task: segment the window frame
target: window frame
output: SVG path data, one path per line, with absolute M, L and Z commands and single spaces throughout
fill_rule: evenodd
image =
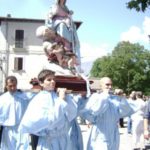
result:
M 24 46 L 24 30 L 15 30 L 15 48 L 23 48 Z
M 25 63 L 25 58 L 22 56 L 18 56 L 16 57 L 15 55 L 14 60 L 14 67 L 13 65 L 14 71 L 24 71 L 25 65 L 24 67 Z

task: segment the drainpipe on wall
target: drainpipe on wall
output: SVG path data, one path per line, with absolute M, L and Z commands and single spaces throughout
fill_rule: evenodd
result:
M 8 14 L 6 20 L 6 63 L 5 68 L 6 66 L 5 70 L 6 76 L 8 76 L 9 68 L 9 57 L 10 53 L 9 46 L 8 35 L 8 31 L 9 27 L 8 18 L 12 17 L 10 16 L 12 15 Z
M 3 92 L 3 75 L 2 68 L 3 70 L 2 66 L 2 62 L 1 57 L 2 59 L 2 54 L 0 54 L 0 92 Z
M 6 60 L 5 61 L 5 56 L 4 58 L 2 54 L 0 54 L 0 92 L 4 92 L 4 85 L 5 81 L 4 81 L 6 77 L 5 68 L 4 70 L 4 65 L 2 64 L 4 64 Z

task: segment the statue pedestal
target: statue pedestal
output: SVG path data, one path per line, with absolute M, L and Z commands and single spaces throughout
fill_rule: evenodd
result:
M 55 72 L 55 78 L 56 84 L 56 88 L 67 88 L 67 90 L 70 90 L 75 93 L 84 92 L 88 91 L 87 90 L 87 84 L 86 80 L 82 74 L 76 75 L 73 74 L 70 70 L 62 68 L 62 67 L 54 63 L 49 63 L 43 68 L 48 69 Z
M 86 83 L 86 82 L 83 78 L 79 77 L 65 76 L 60 75 L 62 76 L 56 76 L 55 80 L 56 82 L 56 89 L 57 87 L 60 88 L 67 88 L 67 90 L 71 90 L 73 92 L 77 93 L 81 92 L 85 92 L 87 90 Z

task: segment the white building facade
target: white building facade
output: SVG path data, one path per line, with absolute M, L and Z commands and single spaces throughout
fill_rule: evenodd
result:
M 44 24 L 44 20 L 40 19 L 33 19 L 17 18 L 13 18 L 9 15 L 6 17 L 0 17 L 0 92 L 2 92 L 5 84 L 5 80 L 6 76 L 11 75 L 13 75 L 17 77 L 18 81 L 18 88 L 23 89 L 28 89 L 32 86 L 29 83 L 31 79 L 32 78 L 37 77 L 38 74 L 44 67 L 48 62 L 47 58 L 42 48 L 42 39 L 37 38 L 35 33 L 37 28 L 38 27 Z

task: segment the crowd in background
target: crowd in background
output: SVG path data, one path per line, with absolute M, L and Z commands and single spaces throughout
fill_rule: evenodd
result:
M 27 91 L 22 91 L 17 89 L 17 78 L 14 76 L 7 76 L 5 83 L 5 91 L 0 97 L 0 118 L 1 132 L 0 141 L 2 150 L 24 150 L 35 149 L 39 150 L 43 149 L 48 150 L 82 150 L 84 149 L 82 133 L 77 118 L 80 117 L 84 123 L 88 123 L 90 130 L 87 145 L 86 144 L 87 150 L 99 150 L 100 145 L 103 150 L 119 150 L 119 127 L 124 127 L 124 118 L 128 116 L 127 132 L 132 135 L 133 147 L 134 150 L 139 149 L 146 149 L 145 141 L 149 139 L 149 129 L 148 125 L 150 110 L 150 101 L 146 100 L 141 91 L 132 91 L 129 97 L 125 95 L 122 89 L 116 89 L 112 93 L 112 80 L 108 77 L 101 78 L 99 82 L 101 90 L 101 92 L 94 92 L 88 97 L 86 91 L 79 93 L 67 93 L 67 88 L 59 88 L 55 89 L 56 82 L 55 81 L 55 75 L 53 71 L 45 69 L 38 74 L 38 78 L 34 78 L 29 82 L 32 84 L 32 88 Z

